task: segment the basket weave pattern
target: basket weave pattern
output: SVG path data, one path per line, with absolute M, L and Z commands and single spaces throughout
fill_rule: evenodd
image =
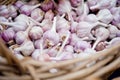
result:
M 111 72 L 119 68 L 120 68 L 120 45 L 114 46 L 112 48 L 101 51 L 97 53 L 93 56 L 88 57 L 84 58 L 78 58 L 70 60 L 63 61 L 57 62 L 40 62 L 36 61 L 29 57 L 27 57 L 23 60 L 19 61 L 5 46 L 1 40 L 0 42 L 0 53 L 1 57 L 0 58 L 0 71 L 1 77 L 0 75 L 0 80 L 103 80 L 103 76 L 105 78 Z M 88 63 L 94 62 L 92 61 L 96 61 L 96 64 L 94 64 L 90 66 L 88 66 Z

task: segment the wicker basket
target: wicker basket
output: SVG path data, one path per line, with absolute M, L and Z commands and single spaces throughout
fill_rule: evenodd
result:
M 1 39 L 0 42 L 0 80 L 103 80 L 107 79 L 108 76 L 114 71 L 119 68 L 120 68 L 120 44 L 112 47 L 112 48 L 104 50 L 104 51 L 97 52 L 94 56 L 92 56 L 84 58 L 78 58 L 70 60 L 62 61 L 55 63 L 57 62 L 39 62 L 34 60 L 30 57 L 25 57 L 23 61 L 22 59 L 21 61 L 17 59 L 5 45 L 3 41 Z M 0 0 L 0 4 L 11 4 L 15 2 L 17 0 Z M 88 66 L 88 64 L 89 64 L 95 61 L 97 63 L 93 64 L 92 64 Z
M 120 45 L 113 46 L 112 48 L 101 51 L 97 53 L 93 56 L 88 57 L 84 58 L 78 58 L 70 60 L 62 61 L 55 63 L 57 62 L 40 62 L 36 61 L 29 57 L 27 57 L 23 60 L 21 60 L 21 61 L 16 58 L 3 43 L 4 42 L 0 41 L 0 80 L 105 80 L 111 73 L 112 72 L 117 69 L 120 68 Z M 94 61 L 96 61 L 96 64 L 94 64 L 88 67 L 87 64 Z M 78 65 L 77 63 L 82 63 Z M 101 59 L 99 58 L 102 57 Z

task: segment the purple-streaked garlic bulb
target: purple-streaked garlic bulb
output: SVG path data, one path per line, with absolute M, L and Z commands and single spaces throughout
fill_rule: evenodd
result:
M 57 45 L 49 49 L 47 53 L 50 57 L 55 57 L 57 55 L 60 45 L 60 43 L 57 44 Z
M 26 40 L 23 44 L 19 45 L 21 46 L 16 48 L 13 50 L 18 51 L 23 52 L 21 53 L 25 56 L 27 56 L 31 55 L 34 50 L 34 46 L 32 41 L 28 40 Z
M 119 32 L 118 28 L 116 26 L 112 25 L 109 24 L 109 25 L 108 29 L 110 33 L 109 38 L 111 39 L 116 37 L 118 32 Z
M 30 15 L 33 10 L 41 5 L 42 4 L 30 5 L 26 4 L 21 7 L 20 8 L 20 12 L 21 14 Z
M 109 10 L 107 9 L 103 9 L 99 10 L 99 11 L 97 15 L 98 20 L 104 23 L 108 24 L 113 20 L 113 16 Z
M 120 29 L 120 7 L 114 7 L 110 10 L 113 16 L 113 19 L 112 24 L 116 26 Z
M 0 24 L 2 24 L 7 25 L 12 27 L 15 32 L 19 31 L 23 31 L 28 27 L 27 22 L 28 20 L 26 16 L 22 14 L 21 14 L 15 18 L 15 22 L 2 22 L 4 21 L 0 22 Z
M 46 12 L 46 11 L 51 10 L 53 10 L 55 6 L 54 7 L 54 2 L 53 1 L 55 0 L 44 0 L 44 2 L 40 4 L 42 5 L 40 6 L 42 10 Z
M 35 49 L 31 56 L 32 56 L 32 58 L 38 61 L 48 61 L 49 59 L 49 55 L 45 53 L 44 54 L 43 47 L 42 43 L 38 44 L 40 45 L 40 49 Z
M 75 52 L 79 53 L 84 51 L 85 49 L 90 48 L 91 48 L 91 47 L 90 43 L 89 43 L 85 41 L 80 40 L 75 43 L 74 48 Z
M 58 17 L 57 22 L 57 28 L 56 26 L 57 31 L 61 30 L 62 29 L 69 30 L 70 28 L 70 23 L 64 18 L 63 17 L 64 15 L 60 17 Z
M 12 28 L 8 28 L 10 29 L 4 30 L 1 34 L 1 36 L 4 41 L 9 42 L 9 41 L 14 39 L 15 33 L 13 29 Z
M 98 22 L 91 24 L 87 22 L 83 21 L 82 21 L 80 22 L 79 23 L 77 28 L 76 26 L 76 31 L 77 29 L 76 33 L 78 37 L 83 38 L 88 38 L 88 40 L 95 40 L 95 39 L 91 33 L 91 30 L 98 25 L 107 26 L 106 24 L 99 22 Z
M 87 14 L 89 15 L 85 16 L 84 21 L 91 23 L 94 23 L 98 21 L 98 19 L 96 15 L 94 14 Z
M 54 14 L 52 10 L 49 10 L 45 13 L 45 17 L 43 18 L 53 20 L 54 16 Z
M 74 7 L 75 7 L 79 6 L 82 2 L 82 0 L 70 0 L 71 5 Z
M 107 44 L 104 42 L 99 42 L 96 46 L 95 50 L 98 51 L 104 50 L 106 48 Z
M 117 37 L 120 37 L 120 29 L 116 34 Z
M 105 8 L 109 9 L 116 6 L 117 0 L 101 0 L 96 2 L 98 3 L 90 7 L 91 10 L 100 9 L 107 9 Z
M 73 32 L 70 36 L 70 45 L 74 46 L 76 42 L 80 40 L 80 38 L 74 33 Z
M 75 33 L 76 31 L 76 27 L 77 27 L 79 23 L 74 21 L 72 23 L 71 21 L 70 29 L 71 33 Z
M 96 41 L 94 43 L 92 49 L 95 49 L 98 43 L 102 41 L 104 41 L 108 38 L 110 34 L 109 30 L 103 27 L 100 27 L 96 29 L 95 32 Z
M 40 49 L 40 44 L 44 45 L 43 44 L 43 38 L 39 39 L 34 42 L 34 45 L 36 49 Z
M 60 41 L 63 42 L 67 35 L 67 34 L 71 34 L 72 33 L 68 30 L 62 29 L 61 31 L 60 29 L 58 33 L 60 37 Z M 69 43 L 69 42 L 70 41 L 66 42 Z
M 87 3 L 89 7 L 93 6 L 97 4 L 98 0 L 87 0 Z
M 76 13 L 79 15 L 80 19 L 80 21 L 85 19 L 83 18 L 88 15 L 87 14 L 89 13 L 88 5 L 85 3 L 84 4 L 84 0 L 81 5 L 80 4 L 76 10 Z
M 43 40 L 46 47 L 51 47 L 59 43 L 59 35 L 56 31 L 56 23 L 57 19 L 58 18 L 54 17 L 53 24 L 51 29 L 46 31 L 46 32 L 43 33 Z
M 18 8 L 22 7 L 25 3 L 22 1 L 18 0 L 14 5 Z
M 17 17 L 17 10 L 15 6 L 13 5 L 9 5 L 8 8 L 10 17 L 14 17 L 13 18 Z
M 25 34 L 24 31 L 20 31 L 16 33 L 15 36 L 15 42 L 20 45 L 21 44 L 28 38 Z
M 72 7 L 69 1 L 70 0 L 60 0 L 58 5 L 58 9 L 57 9 L 60 15 L 61 14 L 67 14 L 68 18 L 68 20 L 70 20 L 70 16 L 73 16 L 71 15 Z
M 6 5 L 0 5 L 0 16 L 3 16 L 7 18 L 9 17 L 9 10 Z
M 64 51 L 74 53 L 74 49 L 72 45 L 66 45 Z
M 22 21 L 17 21 L 15 22 L 2 22 L 2 24 L 7 25 L 12 27 L 15 32 L 22 31 L 24 31 L 27 27 L 26 22 Z
M 2 16 L 0 16 L 0 22 L 8 22 L 8 19 Z
M 24 59 L 24 56 L 18 51 L 13 50 L 13 53 L 16 58 L 20 60 Z
M 29 40 L 28 33 L 32 26 L 30 24 L 27 29 L 24 31 L 18 31 L 15 35 L 15 42 L 20 45 L 21 44 L 27 40 Z
M 35 49 L 31 56 L 32 56 L 33 59 L 39 61 L 40 59 L 40 49 Z
M 36 40 L 41 38 L 43 34 L 43 31 L 41 27 L 37 26 L 33 26 L 29 32 L 29 35 L 32 40 Z
M 31 17 L 32 18 L 37 21 L 39 22 L 42 21 L 43 17 L 45 13 L 39 8 L 37 8 L 33 10 L 30 15 Z
M 68 41 L 70 37 L 70 36 L 69 32 L 66 37 L 62 43 L 62 44 L 56 56 L 56 57 L 60 56 L 64 49 L 64 48 Z
M 44 21 L 43 19 L 41 25 L 44 32 L 46 32 L 46 31 L 51 29 L 52 25 L 52 20 L 48 19 L 44 19 Z
M 0 10 L 2 10 L 8 7 L 5 5 L 0 5 Z

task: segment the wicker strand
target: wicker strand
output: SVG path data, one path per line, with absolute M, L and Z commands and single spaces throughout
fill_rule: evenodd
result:
M 16 65 L 23 74 L 25 71 L 25 70 L 18 59 L 14 56 L 11 52 L 5 45 L 6 44 L 2 44 L 4 43 L 0 38 L 0 54 L 1 54 L 5 57 L 6 57 L 7 60 L 10 65 L 16 64 Z
M 106 66 L 102 68 L 97 72 L 96 72 L 87 78 L 94 77 L 92 76 L 100 77 L 105 74 L 105 73 L 110 72 L 119 68 L 120 68 L 120 57 L 115 60 L 110 64 L 109 64 Z
M 119 50 L 118 49 L 120 48 L 120 44 L 119 46 L 114 46 L 112 49 L 106 50 L 102 52 L 100 52 L 96 54 L 93 56 L 94 55 L 84 58 L 78 58 L 70 60 L 69 60 L 62 62 L 58 63 L 50 64 L 47 66 L 41 68 L 36 71 L 38 72 L 44 72 L 50 69 L 54 68 L 58 68 L 67 66 L 78 62 L 87 60 L 92 59 L 97 59 L 104 56 L 105 57 L 109 55 L 113 55 L 118 53 Z
M 70 73 L 69 73 L 66 75 L 57 77 L 52 79 L 47 79 L 50 80 L 67 80 L 74 79 L 75 80 L 77 78 L 81 78 L 86 76 L 90 74 L 103 66 L 110 61 L 113 57 L 107 57 L 109 58 L 105 59 L 104 60 L 97 63 L 93 66 L 91 68 L 87 68 L 76 72 Z
M 38 78 L 36 73 L 35 72 L 34 68 L 32 66 L 28 65 L 27 66 L 27 67 L 33 79 L 34 80 L 39 80 L 39 78 Z

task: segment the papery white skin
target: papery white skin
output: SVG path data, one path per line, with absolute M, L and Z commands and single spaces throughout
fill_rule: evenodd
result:
M 94 44 L 93 45 L 92 49 L 95 49 L 96 46 L 99 42 L 104 41 L 108 38 L 110 34 L 109 30 L 103 27 L 100 27 L 96 29 L 95 34 L 96 40 Z
M 39 39 L 34 42 L 34 45 L 36 49 L 40 49 L 40 45 L 38 44 L 42 44 L 43 46 L 43 38 L 42 38 L 40 39 Z
M 110 32 L 109 38 L 111 39 L 116 37 L 118 32 L 119 32 L 119 30 L 116 26 L 112 25 L 109 25 L 108 29 Z
M 59 33 L 59 35 L 61 43 L 62 42 L 63 42 L 67 35 L 67 34 L 71 34 L 72 33 L 68 30 L 63 29 L 59 30 L 58 35 Z M 69 43 L 69 41 L 66 42 Z
M 41 27 L 37 26 L 33 26 L 29 32 L 29 35 L 32 40 L 40 39 L 42 37 L 43 33 L 43 31 Z
M 57 18 L 55 17 L 54 16 L 53 24 L 51 29 L 45 32 L 44 31 L 43 37 L 44 45 L 47 47 L 51 47 L 59 43 L 59 35 L 56 31 L 56 22 Z
M 93 6 L 97 4 L 98 0 L 87 0 L 87 3 L 89 7 Z
M 33 18 L 35 20 L 39 22 L 42 21 L 43 18 L 45 13 L 39 8 L 37 8 L 33 10 L 30 15 L 32 19 Z
M 98 20 L 104 23 L 108 24 L 113 20 L 113 16 L 109 10 L 107 9 L 103 9 L 99 10 L 99 12 L 97 14 L 97 16 Z
M 116 34 L 117 37 L 120 37 L 120 29 Z
M 5 8 L 0 10 L 0 16 L 3 16 L 7 18 L 9 17 L 9 11 L 7 7 Z
M 25 41 L 30 39 L 28 34 L 32 26 L 30 22 L 30 24 L 27 22 L 28 27 L 27 28 L 25 31 L 18 31 L 15 35 L 15 40 L 17 44 L 21 44 Z
M 60 45 L 60 43 L 57 44 L 57 45 L 51 48 L 47 51 L 47 54 L 51 57 L 55 57 L 57 55 Z
M 78 37 L 82 38 L 88 38 L 88 40 L 95 40 L 95 39 L 91 33 L 91 30 L 98 25 L 107 26 L 106 24 L 99 22 L 98 22 L 91 24 L 87 22 L 83 21 L 81 21 L 80 23 L 79 21 L 78 27 L 75 29 L 77 30 L 76 33 Z M 83 39 L 83 40 L 84 40 L 85 39 Z
M 98 21 L 98 19 L 96 15 L 94 14 L 87 14 L 89 15 L 85 16 L 84 21 L 91 23 L 94 23 Z
M 88 15 L 89 11 L 87 3 L 85 3 L 83 2 L 81 6 L 80 4 L 80 8 L 79 6 L 76 12 L 79 16 L 79 21 L 83 21 L 86 16 Z
M 52 25 L 52 21 L 49 19 L 44 19 L 41 24 L 43 31 L 46 32 L 46 31 L 51 29 Z
M 22 14 L 21 14 L 15 18 L 15 22 L 0 22 L 0 24 L 9 25 L 7 26 L 12 26 L 12 27 L 15 32 L 19 31 L 23 31 L 28 27 L 27 24 L 28 20 L 27 16 L 26 16 Z
M 7 22 L 8 22 L 8 19 L 2 16 L 0 16 L 0 21 Z
M 20 8 L 20 12 L 21 14 L 30 15 L 33 10 L 41 5 L 42 4 L 30 5 L 26 4 L 21 7 Z
M 85 41 L 80 40 L 76 42 L 74 46 L 74 51 L 76 51 L 78 53 L 83 52 L 85 49 L 90 48 L 91 48 L 91 47 L 90 43 L 89 43 Z
M 57 31 L 61 30 L 62 29 L 69 30 L 70 28 L 70 24 L 64 17 L 64 15 L 60 16 L 62 17 L 57 16 L 57 26 L 56 24 L 57 28 L 56 26 Z
M 68 41 L 70 37 L 70 33 L 69 32 L 66 36 L 66 37 L 63 42 L 56 56 L 56 57 L 60 56 L 64 48 L 67 43 L 67 41 Z
M 39 46 L 40 44 L 40 49 L 35 49 L 31 56 L 34 57 L 32 58 L 38 61 L 48 61 L 49 59 L 49 55 L 45 53 L 44 54 L 43 47 L 43 46 L 40 42 Z
M 70 45 L 74 46 L 77 41 L 82 40 L 74 33 L 73 32 L 70 36 Z
M 16 7 L 18 8 L 22 7 L 25 3 L 25 2 L 18 0 L 15 4 Z
M 17 17 L 17 10 L 15 6 L 13 5 L 12 5 L 8 6 L 8 8 L 10 17 L 14 17 L 13 18 Z
M 0 5 L 0 10 L 2 10 L 8 7 L 5 5 Z
M 47 19 L 53 20 L 52 19 L 54 18 L 54 14 L 52 10 L 48 10 L 45 14 L 44 18 Z
M 32 41 L 28 40 L 26 40 L 22 45 L 21 43 L 20 47 L 14 49 L 17 51 L 23 52 L 21 53 L 25 56 L 27 56 L 31 55 L 34 50 L 34 46 Z
M 70 0 L 60 0 L 58 5 L 58 9 L 57 9 L 59 13 L 59 14 L 63 14 L 67 13 L 68 19 L 69 21 L 70 19 L 71 13 L 70 12 L 72 11 L 72 7 L 69 1 Z
M 100 9 L 107 9 L 105 8 L 109 9 L 113 7 L 115 7 L 117 0 L 101 0 L 98 2 L 97 0 L 97 4 L 94 5 L 90 7 L 91 10 Z
M 24 57 L 21 53 L 20 55 L 20 52 L 18 52 L 14 51 L 14 55 L 17 59 L 21 60 L 25 58 Z
M 110 10 L 113 16 L 113 19 L 112 24 L 116 26 L 120 29 L 120 7 L 114 7 Z
M 64 51 L 74 53 L 74 50 L 72 45 L 66 45 Z

